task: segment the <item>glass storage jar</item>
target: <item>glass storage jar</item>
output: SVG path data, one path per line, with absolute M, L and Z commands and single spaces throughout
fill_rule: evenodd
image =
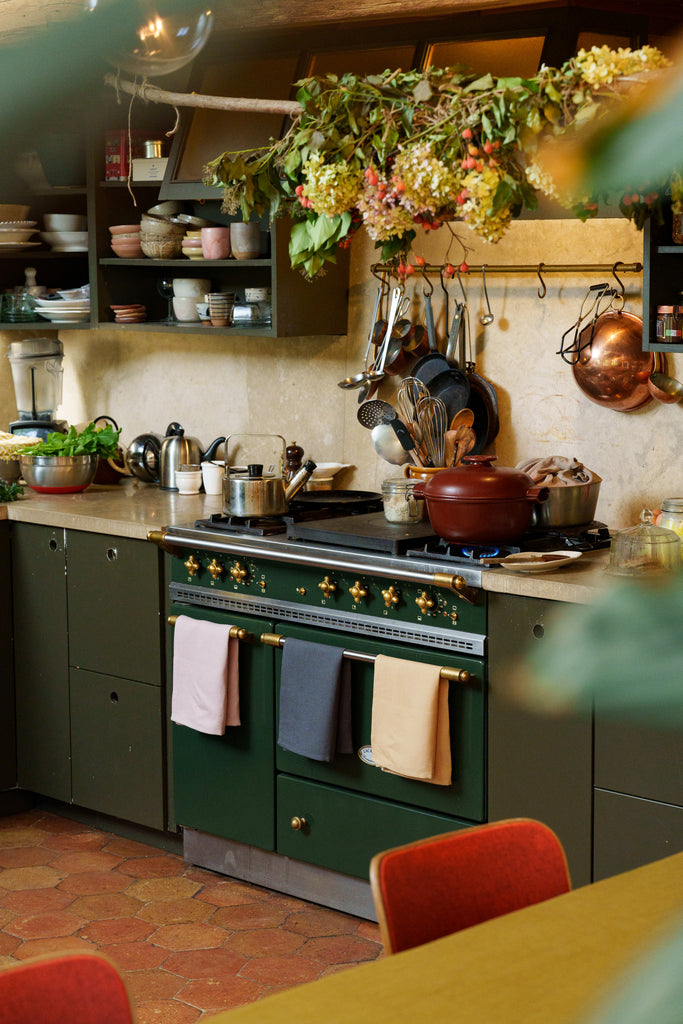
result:
M 661 305 L 657 307 L 656 322 L 656 338 L 658 342 L 668 344 L 680 344 L 683 334 L 683 306 L 675 305 Z
M 681 545 L 681 557 L 683 560 L 683 497 L 677 498 L 667 498 L 662 500 L 661 505 L 661 509 L 660 526 L 673 531 L 677 534 L 680 539 Z
M 406 479 L 387 479 L 382 482 L 381 488 L 383 499 L 384 516 L 388 522 L 405 524 L 416 523 L 422 521 L 424 510 L 424 502 L 415 498 L 412 493 L 415 481 Z
M 647 577 L 680 571 L 681 566 L 680 538 L 673 530 L 653 524 L 653 511 L 644 508 L 640 517 L 641 521 L 638 525 L 617 532 L 611 537 L 609 563 L 606 571 L 613 575 L 639 577 Z

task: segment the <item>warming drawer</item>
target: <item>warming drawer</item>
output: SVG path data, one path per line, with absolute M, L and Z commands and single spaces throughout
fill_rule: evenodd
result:
M 277 848 L 279 853 L 305 862 L 364 879 L 368 878 L 370 860 L 377 852 L 407 842 L 467 826 L 471 823 L 346 790 L 281 774 L 277 783 Z

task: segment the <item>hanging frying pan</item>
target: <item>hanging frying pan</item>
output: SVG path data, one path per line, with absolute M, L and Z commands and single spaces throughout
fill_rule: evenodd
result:
M 431 352 L 418 360 L 415 364 L 412 370 L 412 375 L 416 377 L 429 387 L 431 381 L 438 375 L 450 369 L 449 364 L 441 353 L 437 352 Z
M 446 408 L 449 423 L 456 413 L 467 406 L 470 392 L 470 386 L 467 375 L 459 369 L 454 367 L 449 367 L 446 370 L 436 375 L 427 385 L 431 396 L 442 399 Z
M 472 352 L 469 317 L 465 309 L 463 327 L 459 336 L 459 364 L 466 372 L 470 390 L 467 404 L 474 414 L 474 422 L 472 426 L 477 440 L 470 454 L 480 454 L 495 438 L 499 431 L 499 417 L 496 391 L 492 384 L 476 373 L 474 359 L 466 360 L 466 344 Z

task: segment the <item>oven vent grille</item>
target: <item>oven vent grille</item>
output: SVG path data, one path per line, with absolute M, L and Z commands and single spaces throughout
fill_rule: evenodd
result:
M 415 624 L 388 621 L 371 616 L 348 615 L 342 612 L 312 608 L 285 601 L 275 601 L 249 595 L 235 595 L 174 582 L 169 586 L 171 601 L 207 608 L 250 614 L 321 628 L 327 628 L 404 643 L 436 645 L 441 649 L 479 657 L 484 657 L 485 636 Z

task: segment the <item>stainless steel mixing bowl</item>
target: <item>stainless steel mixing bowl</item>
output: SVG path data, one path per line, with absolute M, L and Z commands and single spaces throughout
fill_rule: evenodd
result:
M 20 459 L 22 475 L 27 485 L 36 491 L 43 493 L 72 493 L 85 490 L 93 481 L 98 466 L 98 455 L 60 456 L 45 456 L 21 455 Z

